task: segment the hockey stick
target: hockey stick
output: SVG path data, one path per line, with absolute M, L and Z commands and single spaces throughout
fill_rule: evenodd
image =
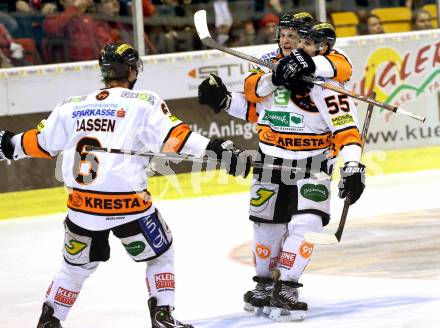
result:
M 342 237 L 351 201 L 351 195 L 349 192 L 344 200 L 344 204 L 340 220 L 337 231 L 334 235 L 330 235 L 323 233 L 315 233 L 313 232 L 305 233 L 305 240 L 313 244 L 336 244 L 340 242 Z M 361 149 L 363 150 L 365 146 L 366 140 L 367 135 L 372 114 L 374 105 L 369 103 L 367 110 L 366 115 L 363 126 L 361 135 L 363 148 Z M 372 97 L 375 97 L 375 93 L 372 91 Z
M 159 153 L 138 151 L 118 149 L 111 148 L 99 147 L 87 145 L 85 148 L 85 151 L 90 152 L 102 152 L 116 154 L 129 155 L 147 157 L 152 157 L 164 159 L 169 160 L 184 161 L 204 163 L 211 162 L 217 162 L 219 165 L 221 162 L 220 160 L 206 156 L 202 157 L 197 157 L 186 155 Z M 251 162 L 252 167 L 256 168 L 278 170 L 283 170 L 290 171 L 294 173 L 300 173 L 321 174 L 320 170 L 312 170 L 303 168 L 287 166 L 271 164 L 269 163 L 255 162 Z
M 205 10 L 199 10 L 194 15 L 194 22 L 197 32 L 202 43 L 211 48 L 216 49 L 221 51 L 246 60 L 273 70 L 277 67 L 275 63 L 268 62 L 244 53 L 232 49 L 224 46 L 219 43 L 212 38 L 207 25 L 206 12 Z M 348 96 L 369 104 L 383 108 L 387 110 L 407 116 L 422 122 L 426 121 L 424 117 L 414 114 L 396 106 L 390 105 L 365 96 L 359 95 L 353 92 L 324 81 L 316 80 L 307 77 L 303 77 L 303 81 L 321 86 L 322 87 Z

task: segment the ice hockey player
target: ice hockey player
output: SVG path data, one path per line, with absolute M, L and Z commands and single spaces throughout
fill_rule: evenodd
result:
M 119 239 L 130 257 L 137 262 L 146 262 L 146 281 L 150 296 L 148 303 L 153 328 L 165 328 L 170 327 L 189 328 L 193 325 L 181 323 L 173 317 L 175 285 L 174 270 L 174 255 L 171 232 L 158 210 L 153 205 L 147 187 L 145 168 L 150 159 L 145 157 L 127 156 L 105 153 L 89 152 L 86 146 L 98 146 L 144 151 L 189 154 L 195 156 L 218 156 L 229 174 L 246 176 L 250 168 L 249 156 L 240 156 L 241 152 L 231 141 L 211 140 L 190 130 L 189 126 L 171 114 L 166 104 L 159 95 L 149 91 L 132 90 L 143 64 L 137 52 L 130 44 L 107 44 L 100 52 L 99 63 L 105 88 L 84 96 L 65 99 L 51 113 L 44 126 L 17 134 L 0 130 L 0 159 L 18 160 L 27 157 L 51 158 L 64 150 L 62 171 L 64 181 L 69 191 L 67 217 L 65 221 L 65 235 L 62 267 L 48 288 L 37 328 L 59 328 L 71 309 L 85 281 L 97 268 L 100 262 L 106 262 L 110 256 L 109 235 L 110 231 Z
M 300 80 L 302 76 L 311 74 L 317 76 L 331 78 L 342 83 L 350 79 L 352 72 L 352 66 L 344 51 L 333 48 L 312 57 L 301 49 L 297 49 L 298 56 L 292 56 L 292 50 L 298 46 L 298 29 L 302 27 L 307 23 L 313 21 L 313 17 L 308 12 L 290 13 L 282 17 L 276 29 L 276 37 L 278 46 L 276 50 L 262 56 L 261 59 L 278 63 L 277 72 L 266 72 L 260 69 L 252 70 L 245 79 L 244 88 L 244 94 L 250 105 L 247 112 L 246 119 L 250 122 L 257 122 L 258 116 L 255 105 L 270 95 L 282 85 L 288 90 L 295 90 L 290 100 L 296 103 L 301 107 L 309 105 L 308 96 L 303 96 L 310 91 L 311 85 Z M 260 277 L 257 272 L 261 272 L 260 265 L 266 266 L 265 260 L 260 262 L 257 257 L 256 264 L 257 275 L 253 279 L 257 284 L 254 290 L 248 291 L 244 296 L 245 310 L 254 311 L 256 307 L 258 312 L 262 310 L 262 304 L 267 304 L 270 297 L 270 292 L 273 286 L 273 280 L 269 277 Z M 230 97 L 223 97 L 222 93 L 217 94 L 221 101 L 216 98 L 216 93 L 202 92 L 200 102 L 208 105 L 218 112 L 227 107 L 230 101 Z M 200 87 L 209 86 L 206 81 Z M 265 275 L 267 275 L 266 269 L 262 269 Z M 300 59 L 308 65 L 303 65 Z
M 254 222 L 254 237 L 252 246 L 257 274 L 253 279 L 257 284 L 256 288 L 244 295 L 246 309 L 262 311 L 277 321 L 303 319 L 308 308 L 307 304 L 298 300 L 298 288 L 302 286 L 298 281 L 311 258 L 314 246 L 303 239 L 306 232 L 320 232 L 330 219 L 330 178 L 336 156 L 341 155 L 345 164 L 341 170 L 340 197 L 345 198 L 347 193 L 351 193 L 351 203 L 357 202 L 363 191 L 365 166 L 360 163 L 361 145 L 356 109 L 352 100 L 346 96 L 318 86 L 304 88 L 299 78 L 283 73 L 284 67 L 279 65 L 271 74 L 278 87 L 257 103 L 249 102 L 243 93 L 229 92 L 219 77 L 212 75 L 199 85 L 199 102 L 208 104 L 216 113 L 221 108 L 232 116 L 256 123 L 259 140 L 259 150 L 261 162 L 288 165 L 294 168 L 301 168 L 311 172 L 298 174 L 282 171 L 271 171 L 254 168 L 249 212 L 250 220 Z M 291 55 L 296 61 L 310 66 L 310 62 L 304 54 L 310 57 L 325 56 L 331 52 L 336 40 L 334 28 L 331 24 L 312 21 L 298 29 L 299 37 L 297 48 Z M 335 80 L 323 79 L 327 82 L 339 85 Z M 280 276 L 273 279 L 272 272 L 279 272 Z M 313 174 L 313 170 L 318 170 L 320 174 Z
M 303 66 L 295 56 L 291 56 L 291 51 L 297 48 L 298 38 L 297 29 L 303 27 L 305 23 L 313 21 L 313 17 L 307 12 L 293 13 L 293 12 L 282 16 L 276 29 L 276 39 L 279 46 L 273 51 L 263 55 L 261 59 L 272 62 L 279 62 L 279 74 L 285 75 L 284 82 L 286 88 L 293 88 L 287 83 L 292 83 L 292 81 L 298 81 L 301 76 L 310 74 L 321 77 L 330 78 L 343 83 L 348 81 L 351 77 L 352 73 L 352 66 L 346 55 L 342 50 L 333 48 L 327 54 L 319 54 L 312 58 L 302 51 L 298 50 L 308 65 L 307 67 Z M 273 78 L 272 72 L 266 72 L 261 69 L 253 69 L 245 79 L 244 88 L 246 99 L 251 102 L 256 103 L 262 101 L 264 97 L 271 94 L 280 85 L 281 81 L 279 78 Z M 302 83 L 295 88 L 309 88 L 310 86 Z

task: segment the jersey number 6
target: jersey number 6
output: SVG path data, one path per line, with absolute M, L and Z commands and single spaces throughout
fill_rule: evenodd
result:
M 329 114 L 333 115 L 337 113 L 338 113 L 339 109 L 343 111 L 348 112 L 350 111 L 350 108 L 348 100 L 348 96 L 340 94 L 341 95 L 338 95 L 336 100 L 336 95 L 329 96 L 325 98 L 324 99 L 329 110 Z
M 88 184 L 92 183 L 97 176 L 99 162 L 98 158 L 93 154 L 85 151 L 85 146 L 92 146 L 101 147 L 101 144 L 98 139 L 86 137 L 79 140 L 77 144 L 75 153 L 73 169 L 72 173 L 76 181 L 80 184 Z

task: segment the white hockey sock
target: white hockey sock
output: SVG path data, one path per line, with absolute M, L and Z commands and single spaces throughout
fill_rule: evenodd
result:
M 93 262 L 79 266 L 73 266 L 64 261 L 63 261 L 61 269 L 55 276 L 46 294 L 46 301 L 50 303 L 54 310 L 54 316 L 62 321 L 65 320 L 71 308 L 75 302 L 85 280 L 95 271 L 99 264 L 99 262 Z
M 174 249 L 172 245 L 167 251 L 157 258 L 147 262 L 146 277 L 146 282 L 150 297 L 156 297 L 158 302 L 157 305 L 171 305 L 174 309 L 175 301 L 175 289 L 174 266 Z
M 276 224 L 254 223 L 254 233 L 252 249 L 256 273 L 257 276 L 267 278 L 271 278 L 272 276 L 271 271 L 277 268 L 278 259 L 283 241 L 287 231 L 287 227 L 286 224 Z
M 298 281 L 310 260 L 313 250 L 313 244 L 304 241 L 304 233 L 309 232 L 322 232 L 322 222 L 321 217 L 315 214 L 306 213 L 306 214 L 295 215 L 288 225 L 288 236 L 285 241 L 280 255 L 279 264 L 279 269 L 281 274 L 280 279 L 286 281 Z

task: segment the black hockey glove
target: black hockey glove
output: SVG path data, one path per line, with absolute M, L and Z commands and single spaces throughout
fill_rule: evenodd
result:
M 349 162 L 344 165 L 340 172 L 341 176 L 341 179 L 339 183 L 339 198 L 345 198 L 350 193 L 351 200 L 350 205 L 355 203 L 359 199 L 365 188 L 365 166 L 360 163 L 356 163 L 353 165 L 347 165 L 355 162 Z
M 291 95 L 295 95 L 303 97 L 309 94 L 314 85 L 314 84 L 306 82 L 301 79 L 296 79 L 296 78 L 289 81 L 289 90 L 291 91 Z M 312 76 L 308 76 L 311 77 L 312 79 Z
M 221 78 L 213 74 L 210 74 L 210 77 L 206 79 L 199 85 L 198 90 L 198 100 L 200 104 L 205 104 L 209 106 L 216 114 L 223 110 L 228 110 L 230 106 L 231 100 L 231 95 L 222 81 Z
M 251 156 L 245 153 L 234 145 L 232 141 L 228 140 L 218 139 L 214 139 L 209 142 L 206 149 L 215 153 L 217 159 L 220 159 L 221 163 L 221 167 L 225 169 L 228 174 L 235 176 L 241 176 L 246 178 L 250 171 L 251 165 Z
M 14 149 L 11 141 L 12 137 L 16 134 L 14 134 L 8 131 L 5 131 L 1 130 L 0 133 L 0 162 L 1 160 L 5 160 L 7 159 L 12 160 L 13 158 Z
M 281 59 L 272 74 L 272 82 L 275 86 L 279 86 L 283 85 L 290 90 L 292 87 L 290 83 L 294 80 L 300 80 L 304 76 L 309 75 L 314 73 L 316 69 L 316 66 L 313 60 L 304 50 L 300 49 L 294 49 L 290 55 L 285 57 Z

